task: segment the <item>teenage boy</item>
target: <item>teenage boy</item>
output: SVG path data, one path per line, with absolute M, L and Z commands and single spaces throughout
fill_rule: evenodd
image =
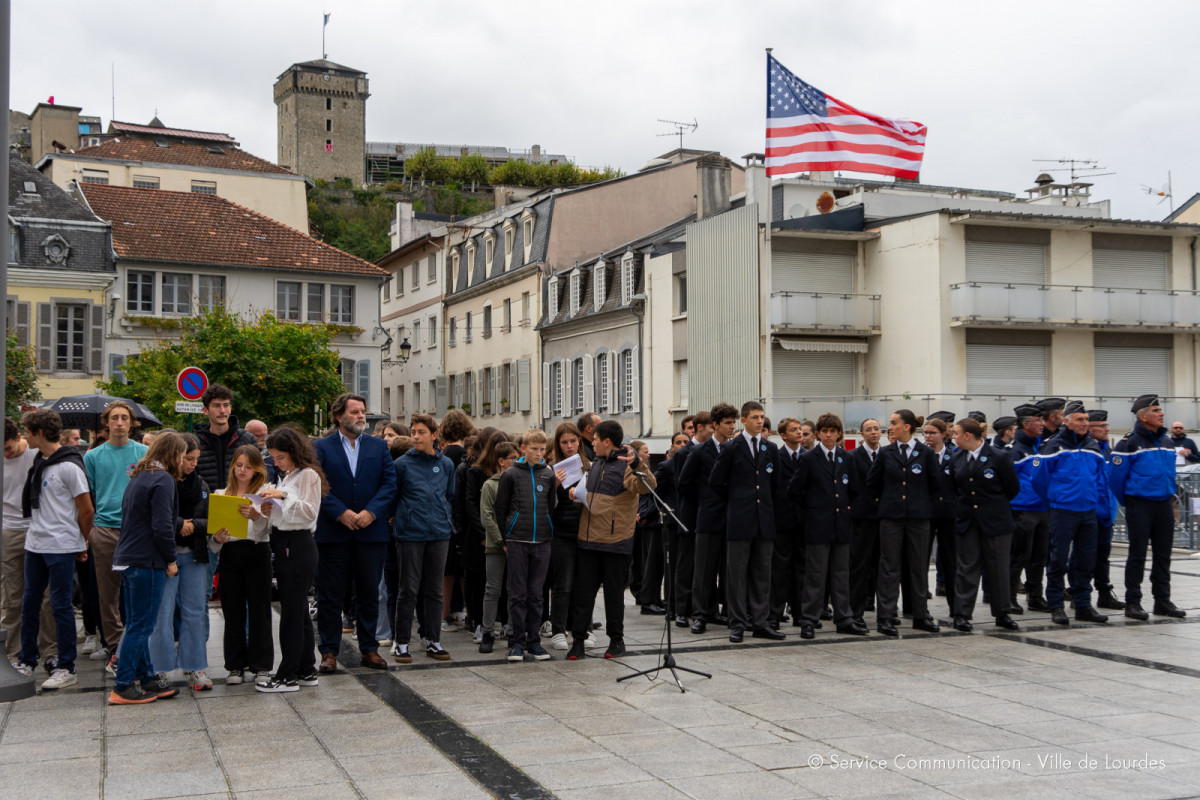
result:
M 730 404 L 719 403 L 711 411 L 713 435 L 708 441 L 692 450 L 683 466 L 680 476 L 680 488 L 689 496 L 695 498 L 697 515 L 692 584 L 692 634 L 704 634 L 709 623 L 729 625 L 728 618 L 719 616 L 718 577 L 725 562 L 726 506 L 724 499 L 713 490 L 709 481 L 721 449 L 733 438 L 739 411 Z M 720 583 L 722 591 L 727 585 L 723 578 Z
M 879 534 L 878 497 L 866 489 L 866 479 L 881 449 L 882 428 L 880 422 L 872 418 L 866 418 L 860 423 L 861 443 L 849 456 L 855 471 L 853 480 L 857 480 L 858 492 L 851 505 L 851 518 L 853 522 L 853 533 L 849 555 L 850 571 L 850 598 L 855 621 L 865 627 L 863 616 L 868 608 L 874 609 L 875 586 L 879 563 Z
M 410 420 L 410 431 L 415 446 L 395 461 L 396 489 L 393 514 L 394 524 L 392 535 L 395 540 L 401 572 L 395 639 L 394 660 L 402 665 L 412 663 L 409 647 L 414 609 L 420 626 L 427 634 L 426 655 L 438 661 L 448 661 L 451 655 L 440 645 L 442 601 L 442 580 L 452 532 L 451 507 L 455 489 L 455 472 L 453 462 L 436 449 L 437 425 L 430 415 L 416 414 Z
M 138 426 L 133 408 L 124 400 L 113 400 L 101 415 L 101 426 L 106 438 L 104 443 L 89 450 L 83 457 L 85 472 L 95 500 L 95 513 L 93 527 L 88 541 L 94 561 L 103 638 L 112 658 L 107 668 L 114 676 L 118 648 L 124 628 L 120 613 L 121 572 L 113 569 L 113 556 L 120 532 L 124 492 L 130 481 L 130 471 L 149 450 L 146 445 L 132 441 L 131 434 Z
M 38 663 L 39 618 L 43 599 L 48 586 L 55 621 L 58 649 L 57 660 L 50 665 L 51 675 L 41 686 L 44 691 L 75 685 L 76 628 L 72 598 L 72 587 L 76 560 L 86 560 L 87 540 L 92 528 L 94 511 L 81 456 L 75 448 L 62 446 L 59 441 L 63 424 L 58 413 L 46 408 L 26 413 L 22 420 L 28 442 L 39 454 L 30 470 L 22 499 L 23 513 L 31 520 L 25 543 L 25 583 L 22 616 L 20 663 L 31 673 Z
M 676 488 L 678 511 L 681 520 L 687 528 L 687 534 L 680 530 L 675 553 L 675 577 L 674 608 L 670 610 L 674 614 L 676 627 L 688 627 L 692 606 L 692 589 L 694 569 L 694 558 L 698 512 L 698 490 L 700 485 L 698 481 L 685 487 L 681 482 L 683 470 L 691 453 L 709 441 L 713 432 L 710 412 L 703 411 L 692 417 L 693 431 L 691 440 L 670 461 Z
M 767 621 L 770 605 L 771 565 L 775 535 L 774 506 L 773 501 L 778 479 L 778 447 L 763 436 L 765 413 L 762 405 L 754 400 L 743 404 L 740 414 L 743 432 L 722 448 L 710 477 L 710 488 L 723 500 L 726 510 L 727 604 L 730 620 L 729 640 L 736 643 L 743 641 L 744 633 L 750 630 L 753 637 L 777 640 L 784 639 L 785 635 L 769 626 Z
M 798 626 L 804 575 L 803 525 L 801 516 L 787 490 L 802 455 L 806 452 L 800 445 L 800 421 L 789 417 L 780 420 L 778 430 L 783 442 L 778 453 L 779 480 L 774 503 L 776 536 L 772 557 L 769 626 L 778 631 L 780 623 L 787 621 L 786 607 L 791 604 L 795 622 Z
M 584 479 L 569 490 L 571 500 L 582 505 L 578 537 L 577 574 L 572 593 L 572 625 L 573 643 L 567 657 L 570 661 L 584 657 L 585 643 L 598 589 L 603 586 L 607 633 L 610 640 L 604 658 L 618 658 L 626 652 L 623 637 L 624 595 L 632 556 L 633 540 L 639 496 L 658 485 L 648 467 L 629 446 L 622 446 L 624 434 L 620 424 L 613 420 L 604 420 L 596 426 L 593 447 L 596 457 Z
M 543 604 L 543 588 L 549 564 L 553 525 L 551 520 L 556 500 L 556 481 L 554 471 L 543 461 L 549 439 L 541 429 L 531 429 L 524 436 L 525 452 L 523 457 L 501 474 L 493 507 L 495 518 L 501 522 L 507 557 L 510 620 L 513 631 L 507 658 L 511 662 L 522 662 L 527 654 L 535 660 L 542 661 L 552 657 L 540 644 L 540 626 Z
M 201 398 L 203 412 L 209 421 L 195 425 L 194 433 L 200 443 L 200 454 L 196 470 L 212 490 L 225 488 L 235 451 L 242 445 L 260 445 L 254 435 L 238 427 L 238 421 L 232 410 L 232 391 L 223 385 L 215 383 L 210 385 Z M 264 440 L 266 431 L 263 425 Z
M 849 554 L 854 528 L 850 506 L 858 492 L 859 472 L 848 453 L 839 446 L 843 433 L 842 421 L 834 414 L 824 414 L 816 422 L 818 445 L 801 457 L 787 491 L 802 515 L 805 532 L 805 570 L 801 608 L 798 614 L 803 639 L 812 639 L 824 608 L 828 588 L 838 633 L 866 636 L 867 626 L 858 620 L 850 600 Z
M 0 551 L 0 626 L 6 634 L 6 656 L 10 663 L 16 663 L 21 647 L 21 627 L 22 601 L 24 593 L 25 543 L 29 522 L 22 514 L 22 495 L 29 470 L 38 454 L 37 450 L 21 438 L 17 424 L 11 419 L 5 418 L 3 512 Z M 47 601 L 42 604 L 40 650 L 48 661 L 57 654 L 53 630 L 53 618 L 50 605 Z

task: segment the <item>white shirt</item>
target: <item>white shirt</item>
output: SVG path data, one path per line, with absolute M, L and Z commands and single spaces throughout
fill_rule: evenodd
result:
M 4 531 L 28 531 L 30 520 L 22 516 L 22 495 L 28 473 L 38 452 L 35 448 L 27 445 L 23 453 L 12 459 L 4 458 L 4 481 L 2 526 Z
M 835 452 L 826 448 L 822 443 L 818 442 L 817 447 L 822 451 L 823 457 L 826 461 L 829 461 L 830 455 Z
M 788 446 L 785 441 L 783 448 L 786 453 L 788 458 L 794 459 L 805 452 L 802 447 L 797 446 L 794 450 Z
M 294 470 L 276 483 L 276 488 L 286 493 L 285 497 L 281 499 L 282 508 L 271 505 L 270 525 L 282 530 L 304 530 L 315 531 L 322 495 L 320 478 L 314 470 L 306 468 L 301 470 Z
M 235 544 L 241 541 L 264 542 L 269 539 L 271 525 L 270 516 L 262 515 L 260 510 L 260 516 L 258 520 L 247 519 L 247 535 L 246 540 L 232 538 L 227 544 Z M 215 553 L 220 551 L 222 544 L 210 539 L 210 547 Z M 227 495 L 231 487 L 214 490 L 211 494 Z M 278 488 L 269 483 L 264 485 L 258 490 L 273 488 Z M 273 511 L 277 509 L 272 507 Z
M 982 449 L 983 443 L 982 440 L 979 445 L 975 449 L 968 451 L 969 455 L 969 463 L 973 461 L 979 457 L 980 450 Z
M 753 437 L 745 431 L 743 429 L 742 435 L 751 451 L 755 458 L 757 458 L 758 450 L 753 439 L 757 438 L 760 444 L 764 440 L 761 432 L 757 437 Z

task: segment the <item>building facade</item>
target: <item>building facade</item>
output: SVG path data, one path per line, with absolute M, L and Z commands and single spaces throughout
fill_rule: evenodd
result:
M 332 181 L 347 177 L 356 185 L 364 184 L 365 146 L 365 105 L 370 93 L 367 73 L 322 59 L 294 64 L 279 76 L 274 86 L 274 101 L 277 107 L 278 129 L 278 165 L 308 178 Z
M 383 391 L 381 412 L 395 419 L 407 419 L 414 413 L 426 413 L 440 417 L 444 413 L 446 384 L 443 369 L 443 311 L 446 229 L 442 226 L 413 240 L 379 260 L 376 264 L 388 274 L 382 286 L 381 324 L 388 342 L 383 349 Z M 410 349 L 407 361 L 402 361 L 402 347 L 406 342 Z

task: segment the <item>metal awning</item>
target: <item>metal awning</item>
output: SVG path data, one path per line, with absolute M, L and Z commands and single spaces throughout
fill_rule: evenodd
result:
M 772 338 L 783 348 L 791 351 L 817 353 L 868 353 L 868 343 L 859 341 L 800 340 L 777 337 Z

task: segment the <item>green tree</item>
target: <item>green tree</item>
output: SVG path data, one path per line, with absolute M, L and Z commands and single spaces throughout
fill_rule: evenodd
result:
M 464 156 L 456 161 L 454 177 L 463 185 L 470 184 L 472 193 L 476 190 L 478 184 L 486 182 L 488 175 L 488 164 L 482 155 L 474 153 Z
M 98 384 L 109 394 L 128 397 L 148 406 L 167 425 L 186 430 L 186 418 L 174 412 L 174 402 L 180 399 L 175 386 L 175 378 L 185 366 L 197 366 L 205 371 L 211 382 L 227 385 L 235 394 L 234 408 L 240 423 L 256 417 L 273 427 L 285 422 L 295 422 L 307 429 L 312 427 L 314 406 L 324 409 L 345 389 L 338 372 L 340 356 L 331 346 L 332 334 L 326 325 L 304 325 L 280 322 L 270 312 L 249 321 L 220 308 L 185 321 L 181 340 L 158 342 L 143 349 L 137 357 L 126 360 L 123 370 L 129 385 L 111 381 Z
M 420 150 L 411 157 L 405 161 L 405 172 L 411 178 L 420 180 L 423 186 L 426 181 L 440 182 L 446 180 L 451 174 L 451 169 L 444 159 L 438 156 L 432 146 Z
M 488 181 L 492 185 L 533 186 L 531 165 L 523 159 L 512 159 L 496 166 L 490 171 Z
M 42 395 L 37 385 L 37 378 L 34 355 L 31 347 L 22 347 L 15 333 L 9 331 L 6 336 L 6 375 L 5 414 L 19 421 L 21 406 L 41 399 Z

